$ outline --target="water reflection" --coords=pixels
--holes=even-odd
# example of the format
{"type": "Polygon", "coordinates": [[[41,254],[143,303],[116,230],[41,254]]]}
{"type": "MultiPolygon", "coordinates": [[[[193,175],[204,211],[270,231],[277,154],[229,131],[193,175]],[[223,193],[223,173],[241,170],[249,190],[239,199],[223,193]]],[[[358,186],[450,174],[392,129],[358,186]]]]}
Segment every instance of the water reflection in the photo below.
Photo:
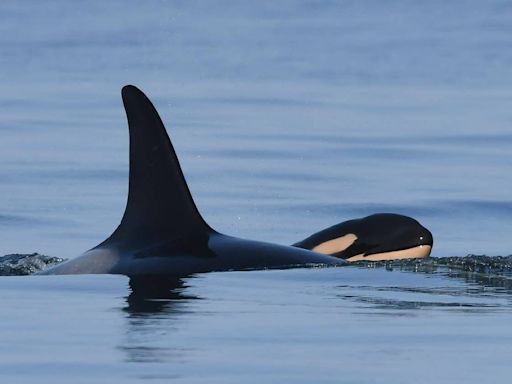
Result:
{"type": "Polygon", "coordinates": [[[188,306],[191,302],[200,298],[185,293],[187,286],[183,278],[160,276],[143,276],[130,278],[129,285],[131,292],[126,298],[127,306],[122,309],[127,314],[126,337],[118,348],[125,353],[125,362],[152,363],[175,361],[182,361],[187,348],[172,344],[172,338],[164,337],[170,333],[178,331],[184,314],[189,313],[188,306]]]}
{"type": "MultiPolygon", "coordinates": [[[[287,308],[298,308],[305,318],[310,311],[317,312],[325,309],[325,316],[348,316],[348,321],[355,316],[359,319],[393,318],[425,318],[425,311],[436,312],[435,318],[448,318],[470,314],[488,316],[512,311],[512,282],[509,269],[505,268],[505,261],[487,260],[498,266],[483,269],[483,264],[475,272],[474,261],[453,259],[449,260],[426,259],[419,261],[404,261],[389,263],[360,264],[352,267],[311,270],[297,270],[250,273],[217,274],[215,279],[209,279],[179,278],[150,276],[131,278],[129,282],[130,293],[126,298],[126,304],[122,310],[124,317],[124,334],[117,348],[122,352],[124,361],[132,363],[158,363],[173,375],[180,373],[179,368],[208,350],[208,343],[214,340],[218,342],[218,334],[212,339],[204,339],[211,334],[212,323],[222,324],[220,334],[231,335],[232,326],[251,318],[266,317],[270,313],[281,318],[285,322],[292,322],[296,319],[283,314],[287,308]],[[197,286],[208,285],[208,292],[219,283],[222,288],[222,301],[216,301],[206,296],[204,300],[194,295],[197,286]],[[266,292],[276,292],[272,299],[262,301],[260,289],[263,285],[266,292]],[[225,324],[227,307],[230,315],[245,320],[225,324]],[[247,317],[248,304],[252,315],[247,317]],[[230,289],[236,281],[236,289],[230,289]],[[456,267],[463,262],[465,267],[456,267]],[[307,295],[302,291],[307,286],[307,295]],[[367,268],[377,269],[370,272],[367,268]],[[240,305],[241,311],[235,308],[240,305]],[[333,300],[325,301],[326,297],[333,300]]],[[[314,317],[314,323],[321,321],[321,317],[314,317]]]]}
{"type": "Polygon", "coordinates": [[[180,278],[171,276],[140,276],[136,277],[131,277],[129,281],[129,286],[131,293],[127,296],[126,301],[128,306],[123,309],[133,317],[139,317],[150,314],[167,313],[165,314],[182,313],[187,305],[183,305],[188,301],[199,299],[198,297],[190,295],[184,293],[187,287],[184,281],[184,278],[180,278]]]}

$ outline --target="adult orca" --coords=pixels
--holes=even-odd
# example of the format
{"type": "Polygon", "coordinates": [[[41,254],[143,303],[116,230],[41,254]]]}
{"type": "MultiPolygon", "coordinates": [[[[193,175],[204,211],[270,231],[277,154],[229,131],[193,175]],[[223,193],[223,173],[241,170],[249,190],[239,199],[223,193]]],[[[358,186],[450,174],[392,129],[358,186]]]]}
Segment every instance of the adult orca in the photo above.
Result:
{"type": "Polygon", "coordinates": [[[128,120],[130,143],[129,190],[127,204],[120,224],[110,237],[82,255],[44,271],[40,274],[121,274],[130,276],[155,275],[186,276],[195,273],[216,271],[279,268],[314,265],[344,265],[345,261],[335,257],[291,246],[279,245],[227,236],[214,230],[204,221],[195,205],[181,170],[177,157],[158,113],[147,97],[136,87],[129,85],[122,88],[122,97],[128,120]]]}
{"type": "Polygon", "coordinates": [[[122,88],[122,97],[128,120],[130,140],[130,164],[128,200],[121,223],[111,236],[95,247],[78,257],[41,272],[41,274],[96,274],[107,273],[134,276],[152,275],[185,276],[195,273],[216,271],[279,268],[314,265],[343,265],[348,261],[423,257],[429,255],[432,244],[432,234],[411,217],[393,214],[378,214],[341,223],[321,231],[291,246],[285,246],[231,237],[215,231],[204,221],[195,205],[181,170],[177,157],[158,113],[147,97],[136,87],[129,85],[122,88]]]}

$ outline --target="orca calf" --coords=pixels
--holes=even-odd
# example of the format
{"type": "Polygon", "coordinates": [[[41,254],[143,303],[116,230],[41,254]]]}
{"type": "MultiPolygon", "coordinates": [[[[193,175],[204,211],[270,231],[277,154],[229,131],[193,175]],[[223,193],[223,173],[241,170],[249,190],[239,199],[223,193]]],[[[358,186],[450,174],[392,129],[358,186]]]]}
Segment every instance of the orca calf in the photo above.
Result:
{"type": "Polygon", "coordinates": [[[301,241],[294,244],[294,246],[342,258],[350,262],[357,261],[375,261],[420,258],[429,256],[433,245],[433,237],[431,232],[414,219],[403,215],[388,213],[378,213],[363,218],[346,221],[323,230],[301,241]]]}
{"type": "Polygon", "coordinates": [[[359,259],[372,260],[428,256],[432,243],[432,235],[415,220],[405,216],[390,214],[379,214],[356,220],[351,220],[323,230],[292,246],[285,246],[227,236],[212,229],[202,218],[195,205],[181,170],[177,157],[158,113],[147,97],[136,87],[129,85],[122,88],[122,97],[128,120],[130,143],[129,191],[126,208],[120,224],[110,237],[82,255],[44,271],[40,274],[121,274],[133,277],[146,275],[187,276],[195,273],[234,270],[244,270],[322,265],[342,265],[359,259]]]}

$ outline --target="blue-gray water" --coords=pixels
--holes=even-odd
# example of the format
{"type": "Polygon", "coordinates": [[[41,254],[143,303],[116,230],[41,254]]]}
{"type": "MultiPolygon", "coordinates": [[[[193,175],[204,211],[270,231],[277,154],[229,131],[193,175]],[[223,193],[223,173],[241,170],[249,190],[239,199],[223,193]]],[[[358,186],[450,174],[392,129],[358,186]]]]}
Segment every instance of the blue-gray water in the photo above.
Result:
{"type": "MultiPolygon", "coordinates": [[[[381,210],[412,215],[435,233],[434,256],[476,254],[503,255],[512,254],[511,144],[512,104],[512,7],[508,1],[428,1],[249,2],[149,1],[72,2],[2,1],[0,15],[0,254],[36,252],[70,258],[100,242],[116,227],[123,212],[127,192],[128,136],[119,93],[122,85],[132,83],[141,87],[154,101],[166,123],[196,202],[207,221],[217,230],[239,236],[289,244],[331,224],[381,210]]],[[[12,277],[1,279],[1,313],[0,379],[12,382],[82,382],[141,381],[145,379],[230,382],[275,380],[301,382],[430,382],[442,380],[455,382],[506,381],[510,373],[510,291],[437,272],[433,274],[349,268],[342,269],[216,274],[190,280],[184,293],[203,300],[181,299],[158,313],[135,314],[126,309],[127,280],[121,277],[91,276],[58,278],[12,277]]]]}
{"type": "Polygon", "coordinates": [[[510,292],[505,289],[485,287],[473,281],[444,276],[348,268],[337,269],[215,273],[188,280],[181,293],[170,299],[155,301],[147,305],[127,298],[127,279],[119,276],[9,277],[0,279],[2,313],[1,330],[2,334],[0,372],[3,381],[11,383],[109,383],[116,382],[251,383],[272,382],[299,383],[417,383],[449,382],[458,383],[509,382],[512,337],[510,292]]]}

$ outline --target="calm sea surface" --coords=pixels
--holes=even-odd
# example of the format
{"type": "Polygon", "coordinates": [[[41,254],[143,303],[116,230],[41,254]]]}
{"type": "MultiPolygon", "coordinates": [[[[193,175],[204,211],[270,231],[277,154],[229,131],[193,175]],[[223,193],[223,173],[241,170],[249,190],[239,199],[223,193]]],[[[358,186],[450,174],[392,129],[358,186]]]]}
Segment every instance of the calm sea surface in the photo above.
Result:
{"type": "MultiPolygon", "coordinates": [[[[166,124],[196,203],[207,221],[220,232],[288,245],[334,223],[376,212],[397,212],[415,217],[435,234],[434,256],[503,255],[512,254],[512,107],[512,4],[507,1],[282,1],[278,2],[122,1],[4,1],[0,6],[0,254],[36,252],[70,258],[102,241],[118,225],[126,202],[128,167],[128,134],[119,89],[129,82],[142,88],[154,102],[166,124]]],[[[447,270],[424,273],[351,268],[215,274],[198,276],[168,287],[168,296],[132,293],[127,278],[115,276],[0,277],[0,380],[11,383],[128,382],[309,382],[356,383],[507,382],[512,373],[511,286],[508,276],[457,275],[447,270]]]]}

